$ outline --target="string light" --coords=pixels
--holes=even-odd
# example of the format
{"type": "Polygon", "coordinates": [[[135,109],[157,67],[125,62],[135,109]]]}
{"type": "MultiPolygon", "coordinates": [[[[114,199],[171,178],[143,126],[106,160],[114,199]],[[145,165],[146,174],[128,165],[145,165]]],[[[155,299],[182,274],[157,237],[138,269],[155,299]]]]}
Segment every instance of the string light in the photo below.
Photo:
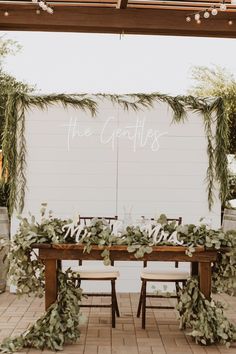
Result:
{"type": "Polygon", "coordinates": [[[215,8],[213,8],[211,12],[212,15],[215,16],[218,14],[218,10],[215,8]]]}
{"type": "Polygon", "coordinates": [[[5,17],[8,17],[9,16],[9,12],[7,11],[5,11],[4,14],[5,17]]]}
{"type": "MultiPolygon", "coordinates": [[[[38,4],[39,7],[44,11],[48,12],[49,14],[53,14],[54,12],[54,10],[47,4],[45,0],[30,0],[33,2],[31,3],[38,4]]],[[[40,10],[38,10],[35,12],[40,15],[40,10]],[[39,12],[37,12],[38,11],[39,11],[39,12]]]]}
{"type": "MultiPolygon", "coordinates": [[[[219,4],[219,8],[218,10],[215,5],[210,6],[210,7],[199,11],[187,16],[186,18],[186,22],[188,22],[188,23],[192,21],[192,19],[196,19],[195,20],[199,25],[201,22],[201,16],[203,20],[204,19],[209,19],[211,15],[214,16],[215,16],[219,13],[219,9],[220,11],[225,11],[227,10],[227,6],[225,2],[225,0],[220,0],[223,1],[219,4]]],[[[233,23],[230,19],[227,24],[232,25],[233,23]]],[[[236,0],[234,0],[235,1],[236,3],[236,0]]]]}
{"type": "Polygon", "coordinates": [[[224,2],[220,4],[220,10],[222,11],[226,11],[227,9],[227,7],[225,3],[224,2]]]}

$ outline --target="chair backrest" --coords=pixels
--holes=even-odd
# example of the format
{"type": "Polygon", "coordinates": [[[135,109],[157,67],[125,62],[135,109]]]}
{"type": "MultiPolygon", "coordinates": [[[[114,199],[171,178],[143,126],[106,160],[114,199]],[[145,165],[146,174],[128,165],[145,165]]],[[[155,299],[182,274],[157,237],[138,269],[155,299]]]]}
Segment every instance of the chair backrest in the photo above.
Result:
{"type": "MultiPolygon", "coordinates": [[[[178,225],[181,225],[182,223],[182,217],[177,217],[179,218],[167,218],[167,222],[169,222],[176,221],[178,225]]],[[[144,268],[147,267],[147,261],[143,261],[143,266],[144,268]]],[[[178,261],[175,261],[175,268],[178,268],[178,261]]],[[[153,218],[151,218],[151,220],[156,220],[153,218]]]]}
{"type": "MultiPolygon", "coordinates": [[[[79,221],[83,223],[83,225],[88,226],[88,222],[95,218],[98,219],[105,219],[111,227],[112,229],[112,223],[118,219],[118,216],[117,215],[113,217],[103,217],[87,216],[80,216],[79,221]]],[[[81,267],[82,263],[82,260],[79,260],[79,264],[81,267]]],[[[114,261],[111,261],[111,265],[114,266],[114,261]]]]}
{"type": "Polygon", "coordinates": [[[87,225],[87,223],[93,219],[95,218],[98,219],[104,219],[109,223],[107,224],[112,225],[112,222],[118,219],[118,216],[110,217],[102,217],[86,216],[80,216],[80,222],[81,220],[86,227],[87,225]]]}
{"type": "MultiPolygon", "coordinates": [[[[178,224],[179,225],[183,224],[182,223],[182,217],[177,217],[179,218],[167,218],[167,222],[169,222],[176,221],[178,224]]],[[[151,220],[156,220],[153,218],[151,218],[151,220]]]]}
{"type": "Polygon", "coordinates": [[[222,225],[223,231],[236,230],[236,209],[226,209],[226,208],[224,209],[223,220],[222,225]]]}

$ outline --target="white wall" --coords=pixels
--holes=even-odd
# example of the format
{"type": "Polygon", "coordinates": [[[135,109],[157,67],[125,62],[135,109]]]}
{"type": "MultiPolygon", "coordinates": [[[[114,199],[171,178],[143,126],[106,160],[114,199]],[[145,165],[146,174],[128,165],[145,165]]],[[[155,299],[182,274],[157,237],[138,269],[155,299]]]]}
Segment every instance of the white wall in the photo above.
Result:
{"type": "MultiPolygon", "coordinates": [[[[132,206],[132,215],[134,221],[142,215],[150,217],[163,213],[170,217],[183,216],[183,223],[197,223],[200,217],[205,216],[212,218],[212,225],[218,228],[220,221],[220,203],[217,199],[211,214],[209,213],[205,180],[208,163],[208,157],[206,151],[206,141],[201,116],[189,112],[187,121],[183,124],[171,124],[172,118],[172,112],[166,104],[158,104],[151,110],[146,110],[138,112],[125,112],[120,108],[107,101],[99,103],[99,112],[95,119],[88,114],[72,109],[66,110],[59,106],[54,106],[45,111],[34,109],[26,114],[27,168],[27,187],[24,213],[30,212],[37,215],[39,211],[41,202],[47,202],[49,207],[57,215],[61,217],[71,217],[75,212],[89,216],[112,216],[117,214],[119,218],[123,218],[124,206],[127,210],[132,206]],[[114,145],[112,149],[112,135],[120,128],[123,133],[128,131],[134,133],[137,122],[144,125],[142,134],[143,144],[149,130],[150,137],[154,133],[160,135],[152,147],[152,138],[147,139],[146,143],[141,148],[139,136],[141,128],[137,129],[136,144],[125,136],[114,139],[114,145]],[[76,130],[83,134],[87,128],[92,135],[85,137],[72,136],[72,127],[68,127],[72,122],[76,122],[76,130]]],[[[141,262],[120,262],[119,267],[121,275],[118,285],[118,291],[138,291],[140,284],[138,279],[142,265],[141,262]]],[[[16,226],[16,221],[13,217],[13,230],[16,226]]],[[[153,266],[164,267],[168,265],[156,264],[153,266]]]]}

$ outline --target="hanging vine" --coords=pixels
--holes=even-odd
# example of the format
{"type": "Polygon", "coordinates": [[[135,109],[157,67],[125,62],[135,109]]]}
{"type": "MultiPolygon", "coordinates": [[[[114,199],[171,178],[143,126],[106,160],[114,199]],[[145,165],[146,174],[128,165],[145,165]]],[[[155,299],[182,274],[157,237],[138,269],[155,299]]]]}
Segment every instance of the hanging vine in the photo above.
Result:
{"type": "Polygon", "coordinates": [[[207,141],[207,150],[209,162],[206,179],[207,179],[207,186],[209,210],[212,206],[214,201],[214,180],[220,183],[220,196],[222,203],[224,203],[228,192],[227,175],[228,177],[227,164],[227,151],[229,142],[228,138],[229,132],[227,115],[225,113],[223,100],[219,98],[213,100],[209,99],[198,98],[191,96],[178,96],[174,97],[158,93],[144,94],[140,93],[120,95],[100,94],[90,96],[86,94],[75,95],[58,94],[38,96],[18,92],[8,96],[5,109],[5,125],[3,135],[3,147],[2,145],[4,159],[3,168],[3,180],[7,180],[9,184],[10,193],[8,202],[10,215],[16,208],[20,213],[24,206],[24,201],[26,182],[25,170],[26,166],[26,143],[24,134],[25,132],[25,114],[27,110],[37,107],[43,110],[54,104],[60,104],[64,107],[73,107],[90,113],[93,118],[96,115],[98,110],[99,100],[109,100],[115,105],[119,105],[123,109],[128,111],[131,110],[137,112],[144,109],[152,109],[155,103],[160,102],[166,103],[171,109],[173,113],[173,122],[177,123],[184,122],[187,116],[187,110],[202,114],[207,141]],[[216,133],[213,132],[213,126],[216,120],[216,133]]]}
{"type": "Polygon", "coordinates": [[[12,214],[13,210],[15,209],[19,212],[23,211],[26,182],[25,172],[26,164],[26,152],[25,129],[25,115],[26,111],[34,107],[46,109],[51,105],[58,103],[62,104],[65,107],[73,107],[84,111],[88,111],[92,116],[95,116],[97,109],[97,103],[93,100],[82,95],[57,95],[35,96],[19,93],[9,95],[6,103],[5,118],[5,125],[3,133],[3,138],[2,147],[4,159],[3,163],[2,176],[3,180],[7,180],[10,189],[8,204],[9,213],[12,214]]]}

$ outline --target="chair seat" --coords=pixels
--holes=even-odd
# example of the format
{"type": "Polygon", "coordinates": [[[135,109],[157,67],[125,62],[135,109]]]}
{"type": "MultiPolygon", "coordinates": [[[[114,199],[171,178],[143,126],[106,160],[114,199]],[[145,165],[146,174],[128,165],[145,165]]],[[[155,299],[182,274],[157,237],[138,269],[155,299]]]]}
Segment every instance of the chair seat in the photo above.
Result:
{"type": "Polygon", "coordinates": [[[86,279],[86,280],[93,279],[111,279],[116,279],[120,276],[119,271],[106,271],[86,270],[88,271],[82,270],[77,272],[81,280],[86,279]]]}
{"type": "Polygon", "coordinates": [[[141,279],[149,280],[162,281],[172,281],[170,280],[177,281],[182,281],[187,280],[190,275],[188,272],[178,271],[171,271],[173,272],[168,271],[164,272],[150,271],[143,271],[141,274],[141,279]]]}

